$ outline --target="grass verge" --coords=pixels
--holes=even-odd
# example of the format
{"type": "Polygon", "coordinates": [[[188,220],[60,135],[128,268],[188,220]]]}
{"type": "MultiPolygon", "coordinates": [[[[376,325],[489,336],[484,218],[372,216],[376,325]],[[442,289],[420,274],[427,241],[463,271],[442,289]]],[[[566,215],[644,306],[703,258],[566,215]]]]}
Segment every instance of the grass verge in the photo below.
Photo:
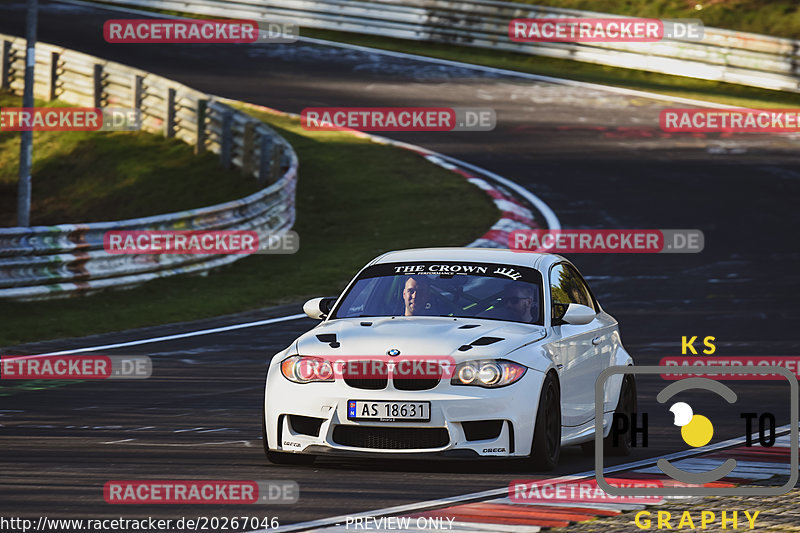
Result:
{"type": "MultiPolygon", "coordinates": [[[[221,169],[216,156],[209,153],[195,157],[191,148],[181,141],[143,132],[35,132],[31,218],[32,225],[45,225],[120,220],[197,208],[240,198],[257,191],[257,183],[234,171],[221,169]]],[[[19,132],[0,132],[0,226],[16,226],[16,203],[20,138],[19,132]]],[[[21,107],[21,97],[0,91],[0,107],[21,107]]],[[[36,100],[35,106],[61,107],[69,105],[61,102],[44,102],[36,100]]]]}
{"type": "Polygon", "coordinates": [[[299,300],[312,296],[336,294],[363,263],[385,251],[410,247],[465,245],[484,233],[500,216],[492,202],[484,193],[459,176],[430,163],[412,152],[382,145],[342,132],[309,132],[301,129],[297,120],[251,109],[250,113],[270,124],[294,146],[301,162],[297,193],[297,221],[294,228],[300,236],[300,251],[293,255],[253,255],[205,276],[181,276],[151,282],[131,290],[106,292],[83,298],[42,302],[4,302],[0,311],[0,347],[24,342],[83,335],[208,317],[299,300]]]}

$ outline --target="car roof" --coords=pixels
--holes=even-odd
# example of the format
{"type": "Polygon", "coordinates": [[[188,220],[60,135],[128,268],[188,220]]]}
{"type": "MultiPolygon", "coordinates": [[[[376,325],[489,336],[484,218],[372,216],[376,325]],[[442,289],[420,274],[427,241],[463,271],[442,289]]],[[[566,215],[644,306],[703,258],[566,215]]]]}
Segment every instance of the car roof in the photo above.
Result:
{"type": "Polygon", "coordinates": [[[567,260],[561,256],[556,254],[512,251],[508,249],[492,248],[444,247],[437,248],[425,248],[411,249],[388,252],[374,259],[370,264],[378,264],[411,261],[463,261],[495,263],[536,268],[545,271],[554,263],[567,260]]]}

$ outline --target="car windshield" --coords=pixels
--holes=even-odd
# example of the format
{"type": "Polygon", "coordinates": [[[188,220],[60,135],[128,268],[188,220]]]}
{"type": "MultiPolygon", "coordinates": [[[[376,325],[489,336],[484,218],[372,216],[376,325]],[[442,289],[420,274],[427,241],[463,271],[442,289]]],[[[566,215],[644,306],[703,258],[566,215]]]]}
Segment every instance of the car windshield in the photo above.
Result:
{"type": "Polygon", "coordinates": [[[363,271],[334,311],[331,318],[379,317],[388,316],[435,316],[492,319],[542,325],[542,278],[537,270],[525,267],[491,263],[442,262],[410,262],[373,265],[363,271]]]}

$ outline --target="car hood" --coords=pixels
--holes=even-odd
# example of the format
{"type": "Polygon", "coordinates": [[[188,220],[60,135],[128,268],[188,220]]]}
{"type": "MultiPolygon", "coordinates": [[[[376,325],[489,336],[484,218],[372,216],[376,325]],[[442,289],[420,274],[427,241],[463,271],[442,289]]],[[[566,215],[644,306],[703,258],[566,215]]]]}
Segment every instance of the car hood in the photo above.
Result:
{"type": "Polygon", "coordinates": [[[521,346],[541,339],[547,335],[544,327],[534,325],[518,324],[494,320],[438,317],[383,317],[377,318],[336,319],[322,324],[298,338],[296,346],[297,352],[302,355],[347,356],[386,356],[389,349],[399,350],[401,355],[434,356],[449,355],[458,361],[486,357],[500,357],[521,346]],[[468,350],[458,349],[471,344],[468,350]]]}

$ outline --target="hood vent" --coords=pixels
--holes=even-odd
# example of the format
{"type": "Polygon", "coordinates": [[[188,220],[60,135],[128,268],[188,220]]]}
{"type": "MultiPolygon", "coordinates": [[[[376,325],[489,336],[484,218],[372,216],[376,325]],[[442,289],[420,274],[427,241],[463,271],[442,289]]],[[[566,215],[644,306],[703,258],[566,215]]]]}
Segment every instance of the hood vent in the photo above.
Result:
{"type": "Polygon", "coordinates": [[[472,346],[485,346],[493,344],[500,341],[505,340],[504,338],[492,337],[482,337],[471,343],[472,346]]]}
{"type": "Polygon", "coordinates": [[[469,344],[460,346],[457,350],[464,352],[469,350],[475,346],[487,346],[506,339],[503,338],[493,337],[482,337],[469,344]]]}
{"type": "Polygon", "coordinates": [[[330,348],[338,348],[341,344],[337,341],[337,337],[335,333],[331,334],[319,334],[315,336],[320,342],[329,344],[330,348]]]}

